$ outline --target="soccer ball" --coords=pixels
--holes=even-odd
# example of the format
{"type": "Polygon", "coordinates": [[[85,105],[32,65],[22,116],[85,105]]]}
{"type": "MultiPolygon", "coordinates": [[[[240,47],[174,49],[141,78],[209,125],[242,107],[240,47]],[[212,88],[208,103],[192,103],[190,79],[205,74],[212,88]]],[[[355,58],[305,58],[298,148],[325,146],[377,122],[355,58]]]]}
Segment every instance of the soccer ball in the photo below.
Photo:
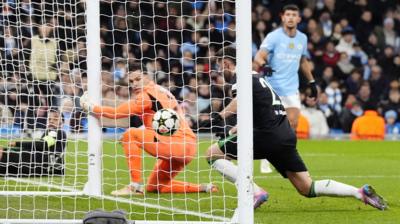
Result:
{"type": "Polygon", "coordinates": [[[165,136],[169,136],[174,134],[179,128],[179,119],[178,115],[174,110],[170,109],[163,109],[159,110],[153,115],[152,124],[153,129],[159,134],[165,136]]]}

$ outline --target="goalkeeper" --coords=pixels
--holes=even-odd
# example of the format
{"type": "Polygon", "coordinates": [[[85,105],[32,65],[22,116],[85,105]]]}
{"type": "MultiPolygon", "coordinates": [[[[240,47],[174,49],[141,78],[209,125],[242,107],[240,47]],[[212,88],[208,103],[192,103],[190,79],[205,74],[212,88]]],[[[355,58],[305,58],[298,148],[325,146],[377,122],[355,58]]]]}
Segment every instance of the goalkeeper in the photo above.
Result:
{"type": "Polygon", "coordinates": [[[85,93],[81,98],[80,102],[83,109],[100,116],[116,119],[129,117],[133,115],[140,116],[146,129],[134,128],[130,128],[123,134],[122,141],[123,148],[128,161],[131,183],[122,189],[110,193],[115,196],[120,196],[134,194],[143,194],[144,188],[142,181],[142,155],[141,148],[158,159],[153,171],[148,179],[146,190],[148,192],[171,193],[189,193],[217,191],[216,187],[211,184],[207,184],[203,185],[173,180],[196,155],[197,147],[197,142],[196,137],[186,122],[183,114],[174,96],[167,90],[151,81],[147,76],[147,72],[142,70],[146,68],[140,63],[133,62],[128,65],[130,87],[133,92],[132,99],[128,102],[121,104],[116,108],[103,106],[93,105],[85,93]],[[162,136],[156,133],[152,128],[152,118],[154,113],[163,108],[176,110],[180,117],[180,125],[178,130],[171,136],[162,136]]]}
{"type": "MultiPolygon", "coordinates": [[[[298,192],[305,197],[334,196],[339,197],[354,197],[378,209],[383,210],[387,208],[387,204],[374,190],[369,184],[359,188],[331,180],[321,180],[313,181],[310,176],[306,167],[297,151],[296,146],[297,141],[296,136],[288,121],[285,110],[279,97],[273,90],[265,79],[253,77],[253,111],[254,159],[268,159],[282,176],[289,179],[298,192]]],[[[210,146],[207,152],[207,158],[210,165],[232,182],[236,182],[238,170],[237,166],[229,160],[237,158],[237,137],[233,128],[230,136],[210,146]]],[[[223,71],[225,81],[228,82],[236,78],[236,50],[231,47],[225,47],[216,53],[218,67],[223,71]]],[[[221,112],[211,120],[214,125],[220,123],[225,118],[231,114],[236,112],[236,98],[234,98],[230,104],[221,112]]],[[[268,199],[268,194],[254,183],[254,208],[258,207],[268,199]]]]}
{"type": "Polygon", "coordinates": [[[7,148],[0,147],[0,175],[5,176],[26,177],[31,176],[64,175],[64,154],[66,145],[67,137],[66,133],[61,129],[63,122],[62,114],[56,110],[48,110],[47,127],[43,135],[39,140],[29,141],[13,141],[9,143],[7,148]]]}

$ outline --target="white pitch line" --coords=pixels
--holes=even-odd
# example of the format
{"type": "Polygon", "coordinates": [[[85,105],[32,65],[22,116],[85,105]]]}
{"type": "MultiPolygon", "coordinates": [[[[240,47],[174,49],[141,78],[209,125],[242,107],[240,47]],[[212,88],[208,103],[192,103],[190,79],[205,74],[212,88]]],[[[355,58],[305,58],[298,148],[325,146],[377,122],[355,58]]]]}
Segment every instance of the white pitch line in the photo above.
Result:
{"type": "MultiPolygon", "coordinates": [[[[97,198],[111,200],[124,203],[151,208],[161,210],[173,212],[182,214],[189,215],[215,220],[227,222],[231,220],[230,219],[225,217],[206,214],[198,212],[191,211],[175,208],[171,208],[159,205],[152,204],[144,202],[134,201],[131,199],[121,198],[104,195],[103,195],[99,197],[94,197],[97,198]]],[[[59,186],[47,183],[41,182],[42,181],[27,180],[16,178],[7,178],[8,180],[12,180],[12,181],[24,183],[33,184],[40,186],[43,186],[56,189],[63,191],[77,191],[73,188],[63,186],[59,186]]]]}

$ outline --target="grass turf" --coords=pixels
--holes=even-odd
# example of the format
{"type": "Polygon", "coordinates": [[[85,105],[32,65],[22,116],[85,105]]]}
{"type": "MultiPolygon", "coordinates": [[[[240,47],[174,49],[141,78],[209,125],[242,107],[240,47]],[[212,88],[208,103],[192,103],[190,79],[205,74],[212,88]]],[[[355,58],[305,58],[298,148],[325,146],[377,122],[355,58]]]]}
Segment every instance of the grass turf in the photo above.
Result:
{"type": "MultiPolygon", "coordinates": [[[[398,189],[400,185],[400,142],[360,142],[338,141],[300,141],[298,145],[299,150],[314,179],[332,179],[356,186],[360,186],[366,183],[373,185],[389,202],[390,210],[382,212],[365,205],[355,199],[331,198],[325,197],[309,199],[299,196],[289,182],[275,173],[264,175],[259,173],[259,163],[255,162],[254,181],[270,192],[270,200],[260,208],[255,211],[255,223],[397,223],[400,218],[400,194],[398,189]]],[[[233,210],[236,206],[236,192],[233,185],[225,181],[214,171],[210,171],[209,167],[203,157],[205,151],[210,142],[204,140],[199,147],[199,158],[194,160],[178,178],[197,183],[206,183],[211,181],[219,186],[220,192],[212,194],[159,194],[148,193],[144,196],[125,197],[132,201],[158,205],[168,209],[151,208],[105,199],[98,199],[85,196],[72,197],[68,196],[0,196],[0,218],[27,218],[40,219],[44,218],[59,219],[81,219],[88,210],[103,208],[107,210],[122,209],[128,212],[130,219],[143,220],[210,220],[196,216],[180,214],[172,209],[180,209],[218,216],[231,217],[233,210]]],[[[110,192],[123,186],[129,182],[126,161],[119,143],[111,142],[104,142],[103,155],[103,190],[106,195],[110,192]]],[[[50,178],[45,177],[28,179],[49,183],[58,186],[75,186],[81,190],[86,180],[86,144],[82,142],[69,142],[67,159],[67,174],[65,178],[56,177],[50,178]]],[[[7,179],[0,179],[0,191],[31,190],[55,190],[51,188],[17,182],[7,179]]],[[[144,177],[148,176],[154,164],[154,158],[146,156],[144,162],[144,177]]]]}

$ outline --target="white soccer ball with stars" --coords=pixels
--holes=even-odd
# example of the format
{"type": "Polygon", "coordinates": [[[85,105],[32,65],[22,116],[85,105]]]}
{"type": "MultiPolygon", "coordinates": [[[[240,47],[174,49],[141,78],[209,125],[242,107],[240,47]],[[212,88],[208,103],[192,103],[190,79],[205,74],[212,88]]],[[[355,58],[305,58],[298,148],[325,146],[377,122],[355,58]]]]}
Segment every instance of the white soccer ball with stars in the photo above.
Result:
{"type": "Polygon", "coordinates": [[[168,136],[173,135],[179,128],[179,123],[180,125],[178,113],[171,109],[162,109],[160,110],[159,110],[153,115],[152,124],[153,129],[159,134],[164,136],[168,136]]]}

